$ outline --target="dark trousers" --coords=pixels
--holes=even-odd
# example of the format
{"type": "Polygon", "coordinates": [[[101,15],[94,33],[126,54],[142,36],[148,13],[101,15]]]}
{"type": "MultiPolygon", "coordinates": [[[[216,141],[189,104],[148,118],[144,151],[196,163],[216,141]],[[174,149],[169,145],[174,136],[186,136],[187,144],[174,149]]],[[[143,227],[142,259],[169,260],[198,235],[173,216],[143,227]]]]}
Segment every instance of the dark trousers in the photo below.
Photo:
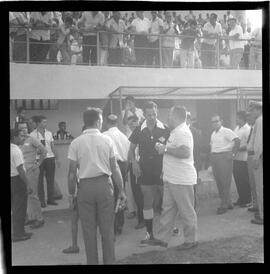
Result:
{"type": "MultiPolygon", "coordinates": [[[[114,226],[114,230],[116,234],[116,231],[122,231],[124,224],[124,210],[119,210],[115,215],[114,226]]],[[[122,177],[123,179],[124,184],[126,180],[127,169],[127,166],[125,162],[118,161],[118,164],[120,168],[122,177]]],[[[113,179],[114,193],[114,197],[115,207],[117,202],[119,191],[113,179]]]]}
{"type": "Polygon", "coordinates": [[[99,177],[84,179],[80,180],[77,198],[78,203],[79,217],[81,221],[86,254],[87,260],[87,264],[98,264],[97,234],[97,227],[98,225],[101,236],[103,256],[103,264],[113,264],[115,259],[114,240],[114,207],[113,186],[111,180],[108,176],[104,175],[99,177]]]}
{"type": "Polygon", "coordinates": [[[249,182],[248,169],[247,162],[245,161],[234,160],[233,163],[233,174],[237,190],[239,196],[238,201],[241,204],[246,204],[251,203],[251,190],[249,182]]]}
{"type": "Polygon", "coordinates": [[[14,38],[13,56],[13,61],[18,62],[26,62],[26,58],[27,54],[26,52],[27,48],[26,41],[26,34],[21,34],[23,35],[16,35],[14,38]]]}
{"type": "Polygon", "coordinates": [[[143,200],[143,196],[142,191],[140,185],[136,182],[136,178],[133,173],[132,171],[132,167],[131,164],[129,169],[130,175],[130,177],[131,187],[135,203],[137,207],[137,217],[138,223],[142,222],[144,221],[143,212],[143,207],[144,203],[143,200]]]}
{"type": "Polygon", "coordinates": [[[201,46],[201,57],[202,67],[205,68],[214,68],[216,65],[216,49],[214,45],[210,45],[205,43],[202,43],[201,46]]]}
{"type": "Polygon", "coordinates": [[[109,48],[109,52],[108,61],[109,65],[118,65],[122,64],[123,58],[123,49],[119,47],[119,46],[118,44],[117,48],[109,48]]]}
{"type": "Polygon", "coordinates": [[[40,167],[39,181],[38,184],[38,196],[40,200],[41,203],[45,203],[44,183],[44,176],[45,174],[47,185],[47,200],[50,201],[54,201],[54,189],[55,169],[55,157],[51,157],[53,158],[47,158],[45,159],[40,167]]]}
{"type": "Polygon", "coordinates": [[[50,40],[38,40],[30,38],[30,62],[35,63],[44,63],[50,47],[50,40]]]}
{"type": "Polygon", "coordinates": [[[89,35],[91,36],[83,36],[83,43],[82,52],[83,64],[85,65],[89,65],[90,57],[90,50],[91,52],[91,65],[97,65],[97,36],[93,35],[89,35]]]}
{"type": "Polygon", "coordinates": [[[56,43],[57,41],[57,36],[56,38],[54,37],[52,38],[51,36],[50,44],[51,42],[49,49],[49,63],[57,64],[58,63],[57,58],[57,56],[59,49],[56,43]]]}
{"type": "Polygon", "coordinates": [[[26,185],[19,176],[13,176],[15,177],[11,177],[11,199],[12,221],[12,236],[18,237],[22,236],[25,232],[24,228],[25,218],[26,220],[27,204],[27,190],[26,185]]]}
{"type": "Polygon", "coordinates": [[[147,64],[149,56],[149,49],[146,49],[149,47],[147,37],[146,35],[136,35],[134,39],[134,45],[136,60],[136,64],[139,66],[143,66],[146,64],[147,64]]]}
{"type": "Polygon", "coordinates": [[[150,48],[149,51],[148,65],[151,66],[155,63],[155,68],[160,66],[160,59],[159,44],[160,44],[158,39],[157,41],[156,41],[152,43],[149,42],[148,47],[150,48]],[[155,62],[153,61],[155,60],[155,62]]]}

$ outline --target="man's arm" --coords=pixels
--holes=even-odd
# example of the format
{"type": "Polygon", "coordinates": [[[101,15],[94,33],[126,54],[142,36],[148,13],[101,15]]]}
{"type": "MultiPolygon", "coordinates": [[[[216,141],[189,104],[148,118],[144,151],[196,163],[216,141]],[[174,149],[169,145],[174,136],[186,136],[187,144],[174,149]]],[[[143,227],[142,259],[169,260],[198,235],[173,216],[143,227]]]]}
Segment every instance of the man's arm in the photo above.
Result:
{"type": "Polygon", "coordinates": [[[165,147],[167,146],[159,143],[156,144],[156,149],[158,150],[159,154],[163,154],[166,153],[180,159],[185,159],[190,157],[190,149],[188,146],[184,145],[182,145],[178,147],[170,147],[172,146],[165,147]]]}
{"type": "Polygon", "coordinates": [[[137,145],[136,145],[132,143],[130,143],[129,153],[128,153],[130,160],[132,164],[133,173],[137,178],[140,177],[141,173],[141,170],[139,164],[136,159],[136,154],[135,152],[137,145]]]}
{"type": "Polygon", "coordinates": [[[232,149],[232,153],[234,154],[238,153],[236,152],[239,151],[240,144],[240,140],[238,137],[232,140],[234,143],[234,145],[232,149]]]}
{"type": "Polygon", "coordinates": [[[77,179],[77,162],[72,160],[71,159],[69,164],[68,179],[68,188],[69,194],[73,196],[75,195],[77,179]]]}
{"type": "Polygon", "coordinates": [[[26,174],[22,163],[21,165],[17,166],[17,170],[21,179],[25,182],[27,189],[28,193],[30,194],[32,191],[31,187],[30,189],[30,184],[26,176],[26,174]]]}

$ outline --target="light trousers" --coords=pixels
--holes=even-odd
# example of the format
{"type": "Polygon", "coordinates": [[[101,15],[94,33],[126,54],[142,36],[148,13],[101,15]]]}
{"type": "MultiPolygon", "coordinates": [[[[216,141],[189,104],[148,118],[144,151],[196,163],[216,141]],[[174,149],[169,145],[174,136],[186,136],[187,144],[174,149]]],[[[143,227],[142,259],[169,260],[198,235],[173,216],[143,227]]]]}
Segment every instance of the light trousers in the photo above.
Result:
{"type": "Polygon", "coordinates": [[[190,50],[180,49],[180,52],[179,50],[180,57],[181,67],[188,68],[194,68],[194,64],[195,54],[194,50],[190,50]]]}
{"type": "Polygon", "coordinates": [[[243,56],[244,50],[243,48],[234,48],[236,49],[231,49],[230,52],[230,64],[233,69],[237,69],[243,56]]]}
{"type": "Polygon", "coordinates": [[[175,184],[164,182],[164,189],[162,209],[162,213],[160,219],[161,227],[158,233],[157,237],[165,242],[169,242],[172,233],[175,226],[176,219],[179,215],[183,230],[183,234],[186,242],[193,242],[197,241],[197,233],[198,229],[197,224],[197,215],[194,208],[194,192],[193,185],[185,185],[175,184]]]}
{"type": "Polygon", "coordinates": [[[264,218],[263,210],[263,168],[262,161],[260,158],[259,163],[259,167],[256,169],[254,169],[254,176],[255,180],[256,190],[258,201],[259,214],[262,219],[264,218]]]}

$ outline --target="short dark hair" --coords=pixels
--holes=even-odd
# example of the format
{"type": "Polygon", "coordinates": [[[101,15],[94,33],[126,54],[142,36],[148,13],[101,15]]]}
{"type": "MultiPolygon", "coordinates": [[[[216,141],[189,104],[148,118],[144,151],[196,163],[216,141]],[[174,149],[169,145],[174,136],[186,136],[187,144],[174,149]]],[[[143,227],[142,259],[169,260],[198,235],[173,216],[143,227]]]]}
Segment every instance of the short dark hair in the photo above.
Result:
{"type": "Polygon", "coordinates": [[[25,110],[25,108],[21,106],[21,108],[20,106],[17,110],[17,114],[19,114],[25,110]]]}
{"type": "Polygon", "coordinates": [[[95,125],[95,123],[99,120],[101,113],[102,115],[102,110],[98,108],[87,108],[87,109],[83,114],[83,120],[86,127],[91,127],[95,125]]]}
{"type": "Polygon", "coordinates": [[[13,128],[11,129],[10,130],[10,139],[11,141],[15,139],[14,138],[19,136],[19,135],[22,130],[23,129],[13,128]]]}
{"type": "Polygon", "coordinates": [[[136,99],[132,96],[130,95],[126,97],[125,100],[125,101],[129,100],[134,102],[135,100],[136,99]]]}
{"type": "Polygon", "coordinates": [[[36,123],[40,123],[43,121],[41,120],[46,120],[47,118],[46,117],[42,115],[38,115],[37,117],[36,115],[36,123]]]}
{"type": "Polygon", "coordinates": [[[131,115],[133,116],[129,116],[127,120],[130,121],[138,121],[139,119],[140,118],[136,115],[131,115]]]}
{"type": "Polygon", "coordinates": [[[143,111],[145,112],[146,109],[157,109],[157,104],[155,102],[151,101],[147,101],[143,106],[143,111]]]}
{"type": "Polygon", "coordinates": [[[247,118],[247,114],[246,111],[238,111],[237,113],[237,117],[241,119],[246,122],[247,118]]]}
{"type": "Polygon", "coordinates": [[[68,15],[64,18],[64,22],[69,24],[72,25],[73,24],[73,20],[72,16],[68,15]]]}
{"type": "Polygon", "coordinates": [[[217,14],[213,13],[211,13],[210,17],[214,17],[216,20],[218,18],[217,14]]]}
{"type": "Polygon", "coordinates": [[[187,112],[185,106],[175,105],[174,107],[173,105],[172,111],[175,116],[176,117],[182,120],[186,120],[187,116],[187,112]]]}
{"type": "Polygon", "coordinates": [[[38,123],[38,116],[36,115],[32,116],[30,118],[34,123],[38,123]]]}
{"type": "Polygon", "coordinates": [[[58,127],[59,126],[63,124],[67,125],[66,124],[66,122],[64,121],[62,121],[58,123],[58,127]]]}

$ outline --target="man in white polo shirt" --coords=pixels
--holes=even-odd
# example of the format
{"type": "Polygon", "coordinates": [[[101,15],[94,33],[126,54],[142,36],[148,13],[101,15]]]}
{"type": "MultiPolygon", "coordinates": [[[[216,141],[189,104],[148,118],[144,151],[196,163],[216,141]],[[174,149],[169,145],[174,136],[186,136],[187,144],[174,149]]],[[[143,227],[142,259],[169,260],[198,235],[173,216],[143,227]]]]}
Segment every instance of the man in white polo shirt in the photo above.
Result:
{"type": "Polygon", "coordinates": [[[250,131],[250,127],[247,123],[246,112],[244,111],[238,111],[237,114],[237,125],[234,131],[241,141],[239,150],[236,154],[233,163],[233,174],[235,182],[237,188],[238,196],[239,196],[237,202],[234,204],[242,207],[247,207],[251,202],[251,192],[249,180],[247,160],[248,158],[247,146],[247,142],[249,135],[250,131]]]}
{"type": "Polygon", "coordinates": [[[194,190],[193,186],[197,183],[197,175],[193,159],[193,138],[190,130],[186,123],[186,111],[185,107],[179,106],[175,106],[170,110],[169,119],[169,127],[172,130],[166,146],[157,142],[156,148],[160,154],[164,154],[163,163],[163,173],[164,189],[162,210],[162,214],[160,219],[161,227],[158,233],[158,238],[161,239],[161,246],[166,247],[172,234],[177,216],[179,215],[180,219],[183,224],[183,234],[185,240],[183,244],[177,247],[178,250],[190,249],[191,248],[197,246],[197,215],[194,206],[194,190]]]}
{"type": "Polygon", "coordinates": [[[136,58],[136,63],[138,66],[142,66],[147,65],[149,57],[148,43],[147,34],[149,34],[149,31],[151,27],[151,22],[148,18],[144,17],[143,11],[136,11],[137,18],[134,19],[131,24],[131,32],[135,34],[134,42],[134,46],[136,58]]]}
{"type": "Polygon", "coordinates": [[[79,181],[77,197],[79,216],[81,221],[85,246],[87,260],[87,264],[98,264],[97,235],[97,227],[98,225],[102,240],[103,258],[103,264],[113,264],[115,260],[114,243],[114,196],[113,185],[111,179],[111,175],[118,189],[118,197],[124,203],[126,199],[123,187],[123,182],[120,170],[116,161],[115,152],[112,139],[100,132],[103,120],[101,109],[89,108],[83,114],[84,124],[86,128],[80,136],[73,140],[69,148],[68,155],[70,162],[69,166],[68,183],[69,194],[73,197],[76,189],[77,177],[79,177],[79,181]]]}
{"type": "Polygon", "coordinates": [[[240,140],[236,134],[230,129],[222,126],[222,121],[219,115],[213,115],[211,120],[212,126],[214,130],[211,136],[210,147],[211,145],[211,162],[213,173],[217,186],[221,202],[220,206],[217,210],[217,214],[221,214],[225,213],[228,209],[232,209],[233,207],[231,199],[231,195],[230,190],[232,178],[233,166],[233,158],[237,151],[240,145],[240,140]]]}

